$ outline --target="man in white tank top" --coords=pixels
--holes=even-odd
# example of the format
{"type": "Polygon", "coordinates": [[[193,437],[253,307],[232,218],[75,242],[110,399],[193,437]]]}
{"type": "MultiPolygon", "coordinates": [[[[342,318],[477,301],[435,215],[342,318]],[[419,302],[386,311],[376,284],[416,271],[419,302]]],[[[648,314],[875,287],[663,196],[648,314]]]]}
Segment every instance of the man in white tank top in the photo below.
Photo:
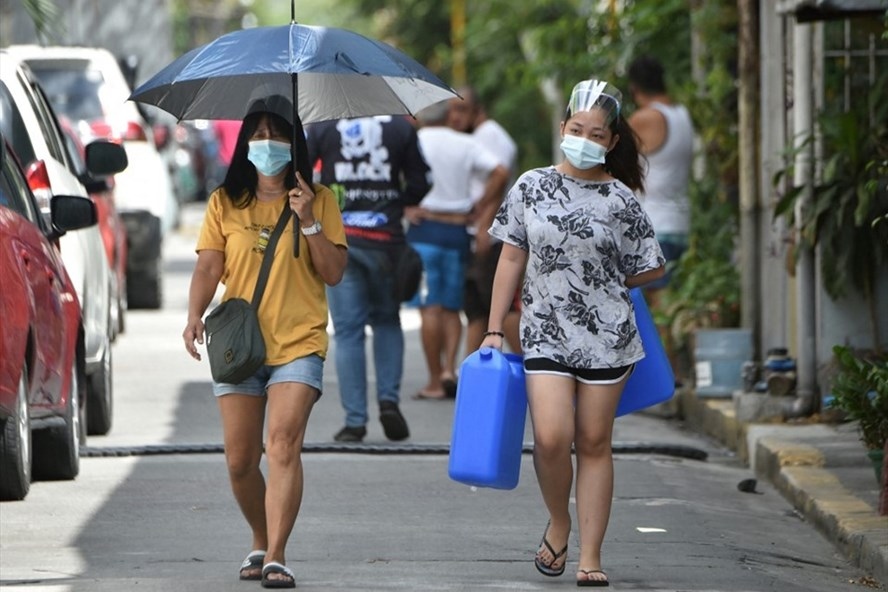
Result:
{"type": "MultiPolygon", "coordinates": [[[[628,70],[629,88],[638,109],[628,118],[628,123],[638,136],[640,152],[646,159],[645,191],[639,196],[650,218],[667,263],[667,273],[660,279],[645,286],[645,293],[652,310],[658,306],[658,291],[668,284],[675,263],[687,249],[690,226],[690,208],[688,185],[693,156],[694,129],[688,110],[682,105],[674,103],[667,92],[662,65],[654,57],[642,56],[632,62],[628,70]]],[[[666,347],[673,358],[667,331],[661,331],[666,338],[666,347]]],[[[673,362],[674,373],[679,377],[678,369],[673,362]]]]}

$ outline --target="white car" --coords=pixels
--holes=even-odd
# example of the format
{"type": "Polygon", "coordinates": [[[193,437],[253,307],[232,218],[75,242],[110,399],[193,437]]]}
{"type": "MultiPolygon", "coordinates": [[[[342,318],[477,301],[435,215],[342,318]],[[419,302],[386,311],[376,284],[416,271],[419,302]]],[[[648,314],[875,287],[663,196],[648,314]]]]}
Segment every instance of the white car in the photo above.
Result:
{"type": "MultiPolygon", "coordinates": [[[[88,197],[85,187],[76,174],[75,168],[54,112],[28,68],[0,49],[0,128],[19,159],[43,213],[49,221],[49,203],[52,196],[59,194],[88,197]]],[[[87,389],[88,434],[106,434],[111,428],[113,375],[111,343],[113,330],[111,326],[112,313],[111,272],[99,229],[94,226],[67,233],[59,239],[62,260],[71,279],[81,306],[84,331],[87,389]]],[[[121,166],[126,166],[125,154],[118,149],[121,166]]]]}
{"type": "Polygon", "coordinates": [[[179,205],[167,164],[155,146],[152,131],[134,103],[128,100],[131,90],[114,55],[106,49],[87,47],[44,47],[33,45],[15,45],[8,48],[9,53],[26,62],[45,90],[56,111],[75,123],[84,143],[97,138],[123,142],[130,163],[126,170],[115,176],[117,208],[126,226],[128,242],[127,279],[129,308],[160,308],[162,304],[162,241],[167,232],[177,225],[179,214],[179,205]]]}

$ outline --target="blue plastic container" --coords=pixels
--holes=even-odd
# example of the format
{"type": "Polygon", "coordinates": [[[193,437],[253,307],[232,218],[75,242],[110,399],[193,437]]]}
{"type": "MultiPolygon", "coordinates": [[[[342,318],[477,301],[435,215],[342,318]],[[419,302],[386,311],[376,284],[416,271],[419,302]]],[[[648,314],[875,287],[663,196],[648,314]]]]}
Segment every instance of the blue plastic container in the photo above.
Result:
{"type": "Polygon", "coordinates": [[[675,388],[674,374],[667,355],[663,347],[659,334],[640,289],[634,288],[629,291],[635,311],[635,319],[645,352],[645,358],[638,362],[624,389],[616,413],[617,417],[666,401],[673,396],[675,388]]]}
{"type": "Polygon", "coordinates": [[[469,485],[499,489],[513,489],[518,485],[527,409],[527,401],[522,356],[501,352],[493,348],[482,348],[466,358],[460,368],[449,457],[448,473],[451,479],[469,485]]]}
{"type": "Polygon", "coordinates": [[[752,337],[750,329],[729,328],[727,329],[697,329],[695,336],[695,347],[694,351],[696,378],[695,392],[698,397],[731,397],[734,391],[743,388],[742,369],[744,362],[751,359],[753,355],[752,337]]]}

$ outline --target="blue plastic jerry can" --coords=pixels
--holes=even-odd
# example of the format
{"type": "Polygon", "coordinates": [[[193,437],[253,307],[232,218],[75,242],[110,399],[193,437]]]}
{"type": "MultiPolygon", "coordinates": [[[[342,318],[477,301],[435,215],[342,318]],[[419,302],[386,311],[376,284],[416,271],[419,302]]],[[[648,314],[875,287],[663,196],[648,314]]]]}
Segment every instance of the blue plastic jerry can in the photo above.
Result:
{"type": "Polygon", "coordinates": [[[522,356],[501,352],[493,348],[482,348],[466,358],[460,368],[451,441],[448,472],[451,479],[469,485],[499,489],[513,489],[518,485],[527,409],[527,400],[522,356]]]}
{"type": "Polygon", "coordinates": [[[640,288],[632,288],[630,294],[635,311],[636,323],[646,356],[636,364],[633,372],[625,385],[616,413],[617,417],[666,401],[672,397],[675,389],[675,382],[672,368],[640,288]]]}

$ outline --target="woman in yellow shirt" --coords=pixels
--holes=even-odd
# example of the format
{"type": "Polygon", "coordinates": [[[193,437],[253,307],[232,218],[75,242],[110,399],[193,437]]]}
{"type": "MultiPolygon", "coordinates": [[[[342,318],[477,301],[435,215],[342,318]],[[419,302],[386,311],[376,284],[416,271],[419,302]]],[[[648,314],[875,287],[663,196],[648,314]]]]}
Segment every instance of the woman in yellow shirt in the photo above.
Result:
{"type": "Polygon", "coordinates": [[[250,112],[244,120],[225,180],[210,196],[196,249],[199,256],[191,279],[187,324],[183,334],[188,354],[200,361],[195,343],[204,344],[204,315],[221,281],[225,286],[223,300],[239,297],[250,302],[267,242],[284,207],[290,207],[301,225],[299,257],[293,257],[293,217],[286,225],[275,250],[265,293],[257,311],[267,350],[266,364],[241,384],[213,383],[221,415],[226,459],[233,493],[252,531],[252,549],[240,568],[240,579],[261,580],[264,587],[294,588],[295,577],[286,565],[285,548],[301,503],[303,484],[301,454],[306,426],[312,407],[321,395],[323,368],[328,346],[327,323],[328,315],[325,287],[340,282],[346,263],[346,240],[337,200],[328,187],[310,184],[295,171],[291,159],[292,126],[287,119],[269,110],[250,112]],[[260,471],[266,412],[268,417],[267,445],[268,479],[260,471]]]}

